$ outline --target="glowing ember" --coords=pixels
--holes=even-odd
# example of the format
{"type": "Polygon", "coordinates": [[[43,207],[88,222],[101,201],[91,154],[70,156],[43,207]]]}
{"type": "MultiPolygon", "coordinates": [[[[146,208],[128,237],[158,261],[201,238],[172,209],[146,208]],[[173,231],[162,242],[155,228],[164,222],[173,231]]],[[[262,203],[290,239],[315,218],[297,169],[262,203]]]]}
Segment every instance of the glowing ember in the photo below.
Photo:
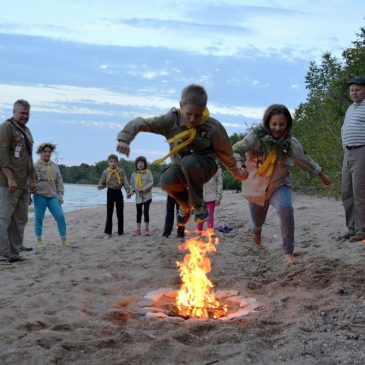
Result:
{"type": "Polygon", "coordinates": [[[176,262],[179,270],[182,283],[176,297],[176,304],[180,316],[185,317],[208,318],[219,318],[225,315],[228,309],[226,305],[222,305],[216,298],[213,289],[214,286],[207,276],[211,269],[210,259],[206,255],[216,251],[216,246],[219,242],[218,238],[214,236],[212,230],[208,230],[202,233],[202,237],[188,238],[184,244],[179,245],[179,249],[188,251],[182,262],[176,262]]]}

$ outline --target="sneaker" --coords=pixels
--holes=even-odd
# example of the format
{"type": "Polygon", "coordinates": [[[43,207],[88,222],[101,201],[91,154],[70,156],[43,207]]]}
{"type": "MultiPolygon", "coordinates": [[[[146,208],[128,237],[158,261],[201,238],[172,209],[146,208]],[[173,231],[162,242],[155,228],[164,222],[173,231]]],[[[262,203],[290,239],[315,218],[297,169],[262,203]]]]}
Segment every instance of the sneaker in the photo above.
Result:
{"type": "Polygon", "coordinates": [[[188,222],[190,218],[191,214],[190,210],[186,211],[185,211],[181,208],[180,207],[177,216],[177,225],[180,226],[185,226],[188,222]]]}
{"type": "Polygon", "coordinates": [[[36,248],[39,249],[45,249],[47,248],[47,244],[41,241],[36,243],[36,248]]]}
{"type": "Polygon", "coordinates": [[[72,248],[77,246],[73,246],[75,245],[69,241],[65,240],[67,241],[64,241],[62,242],[63,246],[67,248],[72,248]]]}
{"type": "Polygon", "coordinates": [[[133,233],[134,236],[138,236],[141,235],[141,230],[140,229],[136,229],[133,233]]]}
{"type": "Polygon", "coordinates": [[[184,226],[178,226],[177,231],[177,237],[180,238],[184,238],[185,236],[185,230],[184,226]]]}
{"type": "Polygon", "coordinates": [[[194,219],[196,223],[200,223],[205,222],[208,218],[209,214],[205,206],[201,206],[203,207],[195,208],[194,211],[194,219]]]}
{"type": "Polygon", "coordinates": [[[354,242],[361,241],[365,240],[365,232],[357,232],[356,234],[352,235],[349,239],[350,242],[354,242]]]}
{"type": "Polygon", "coordinates": [[[150,233],[148,229],[144,229],[143,233],[145,237],[146,236],[150,236],[150,233]]]}

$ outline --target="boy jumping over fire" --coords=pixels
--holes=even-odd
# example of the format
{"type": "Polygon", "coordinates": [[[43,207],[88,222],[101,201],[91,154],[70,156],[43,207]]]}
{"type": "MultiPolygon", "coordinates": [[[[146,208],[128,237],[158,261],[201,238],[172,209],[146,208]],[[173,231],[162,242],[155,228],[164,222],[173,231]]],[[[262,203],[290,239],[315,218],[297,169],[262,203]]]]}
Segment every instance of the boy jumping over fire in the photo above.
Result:
{"type": "Polygon", "coordinates": [[[130,152],[130,144],[139,132],[149,132],[165,136],[170,146],[170,152],[162,158],[153,163],[161,163],[170,156],[172,162],[162,174],[160,180],[161,187],[170,196],[177,201],[180,207],[177,219],[178,225],[183,226],[188,222],[193,208],[196,222],[201,222],[207,219],[208,213],[203,201],[203,185],[217,172],[216,157],[220,160],[235,178],[242,180],[246,178],[245,170],[237,168],[230,141],[225,129],[219,121],[210,117],[207,107],[207,93],[202,86],[191,84],[183,89],[180,102],[180,109],[172,108],[168,113],[152,118],[143,118],[139,117],[129,122],[117,136],[118,142],[117,151],[128,156],[130,152]]]}

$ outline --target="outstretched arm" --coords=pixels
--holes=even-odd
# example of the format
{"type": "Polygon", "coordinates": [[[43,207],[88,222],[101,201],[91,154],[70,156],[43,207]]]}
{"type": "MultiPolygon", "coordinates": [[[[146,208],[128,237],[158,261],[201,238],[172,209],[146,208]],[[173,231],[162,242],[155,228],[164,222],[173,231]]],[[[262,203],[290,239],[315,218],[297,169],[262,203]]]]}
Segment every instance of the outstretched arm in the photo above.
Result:
{"type": "Polygon", "coordinates": [[[119,141],[117,146],[116,149],[119,153],[124,154],[128,157],[130,153],[130,148],[127,142],[119,141]]]}
{"type": "Polygon", "coordinates": [[[121,153],[126,155],[128,157],[130,153],[130,144],[139,132],[149,132],[162,135],[168,137],[171,129],[178,117],[178,112],[174,107],[168,113],[155,117],[149,118],[145,118],[139,117],[134,119],[126,124],[121,132],[120,131],[117,137],[118,143],[116,150],[121,153]]]}

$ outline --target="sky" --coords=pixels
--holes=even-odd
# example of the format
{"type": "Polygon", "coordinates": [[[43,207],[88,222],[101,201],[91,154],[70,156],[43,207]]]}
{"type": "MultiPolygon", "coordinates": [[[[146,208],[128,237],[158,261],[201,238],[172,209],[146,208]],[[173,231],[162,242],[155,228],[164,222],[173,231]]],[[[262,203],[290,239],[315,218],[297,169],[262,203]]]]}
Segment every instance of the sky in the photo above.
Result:
{"type": "MultiPolygon", "coordinates": [[[[0,0],[0,122],[12,116],[12,105],[18,99],[27,99],[32,107],[28,124],[35,141],[35,146],[47,141],[57,144],[56,162],[67,165],[92,164],[106,159],[109,154],[115,152],[117,134],[127,122],[138,116],[147,117],[166,113],[172,107],[178,107],[182,88],[191,83],[202,84],[208,92],[208,105],[211,116],[222,122],[229,135],[244,132],[248,126],[259,123],[265,109],[274,102],[284,104],[292,111],[306,99],[305,77],[311,61],[319,62],[324,51],[340,57],[342,50],[350,48],[365,20],[365,2],[361,0],[346,1],[326,0],[261,1],[257,0],[182,0],[178,1],[146,0],[0,0]]],[[[129,160],[143,154],[151,162],[168,152],[168,145],[162,136],[141,132],[131,144],[129,160]]]]}

